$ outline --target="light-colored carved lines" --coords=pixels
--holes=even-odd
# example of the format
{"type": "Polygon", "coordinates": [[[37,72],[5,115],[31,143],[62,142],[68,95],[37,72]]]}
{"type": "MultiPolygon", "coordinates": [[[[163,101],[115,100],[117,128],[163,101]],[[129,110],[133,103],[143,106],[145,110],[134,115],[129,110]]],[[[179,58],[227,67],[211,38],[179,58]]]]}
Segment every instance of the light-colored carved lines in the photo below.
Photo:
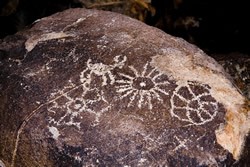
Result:
{"type": "Polygon", "coordinates": [[[74,119],[75,118],[80,115],[78,114],[82,112],[85,110],[86,110],[86,103],[83,99],[79,98],[72,98],[67,94],[66,93],[63,97],[64,101],[64,105],[59,104],[57,101],[54,101],[48,109],[48,111],[52,113],[54,115],[58,114],[55,112],[58,110],[66,111],[64,112],[66,113],[62,116],[57,120],[56,121],[53,117],[49,117],[49,122],[56,125],[57,126],[63,125],[72,126],[72,125],[78,127],[76,128],[80,129],[80,122],[75,122],[74,119]],[[82,104],[78,103],[76,105],[76,101],[80,101],[81,103],[82,104]],[[67,118],[69,119],[66,119],[67,118]]]}
{"type": "Polygon", "coordinates": [[[115,77],[112,73],[112,70],[116,68],[122,68],[127,59],[127,57],[125,56],[121,59],[121,55],[114,57],[114,64],[112,65],[108,65],[101,63],[92,63],[92,59],[88,59],[87,63],[87,67],[86,69],[82,71],[80,76],[81,78],[81,82],[85,82],[91,80],[92,75],[96,75],[97,76],[102,77],[102,86],[106,86],[108,83],[108,78],[110,81],[111,86],[115,81],[115,77]]]}
{"type": "Polygon", "coordinates": [[[176,151],[183,148],[184,149],[188,150],[187,143],[187,142],[190,140],[186,139],[181,140],[179,137],[175,136],[173,137],[178,141],[178,145],[175,147],[173,151],[176,151]]]}
{"type": "Polygon", "coordinates": [[[116,80],[116,91],[120,94],[119,99],[121,100],[125,98],[129,98],[127,106],[130,107],[136,105],[140,109],[144,106],[146,106],[149,110],[153,110],[153,105],[152,100],[155,99],[161,103],[163,103],[163,96],[167,96],[169,95],[168,91],[165,87],[170,84],[167,80],[160,79],[158,79],[165,75],[158,71],[154,68],[150,67],[149,63],[147,62],[143,68],[142,72],[141,73],[133,66],[129,66],[129,69],[132,71],[133,75],[131,75],[123,73],[119,73],[119,74],[122,79],[120,79],[116,80]]]}
{"type": "Polygon", "coordinates": [[[15,165],[15,161],[18,148],[19,144],[20,136],[22,133],[24,129],[28,123],[33,117],[34,116],[37,114],[38,114],[43,110],[39,110],[43,107],[50,104],[59,99],[65,95],[77,89],[83,85],[75,85],[75,86],[65,92],[61,94],[59,94],[51,99],[47,101],[47,102],[40,105],[28,115],[25,117],[22,123],[17,131],[16,139],[15,144],[15,145],[12,156],[11,167],[14,167],[15,165]]]}
{"type": "Polygon", "coordinates": [[[177,118],[182,121],[187,122],[191,125],[200,125],[204,124],[213,120],[217,114],[218,110],[218,103],[212,97],[210,93],[209,92],[209,88],[204,85],[194,82],[188,82],[184,85],[179,85],[175,90],[172,95],[170,100],[171,104],[171,108],[170,112],[172,116],[177,118]],[[185,87],[186,93],[185,97],[184,98],[183,92],[185,87]],[[197,90],[200,89],[200,92],[194,90],[194,86],[195,86],[197,90]],[[191,90],[192,85],[193,87],[191,90]]]}
{"type": "MultiPolygon", "coordinates": [[[[48,111],[51,113],[49,118],[49,122],[57,126],[64,125],[71,126],[73,125],[80,129],[80,122],[74,121],[77,116],[78,118],[81,112],[88,112],[94,114],[96,118],[94,124],[98,124],[101,114],[106,111],[111,107],[107,100],[105,99],[104,94],[100,87],[95,87],[91,86],[94,77],[101,77],[102,81],[102,85],[100,86],[105,86],[109,84],[112,85],[115,81],[115,77],[112,73],[113,68],[122,68],[127,59],[126,56],[122,57],[123,56],[117,56],[113,58],[114,63],[110,65],[105,64],[101,63],[92,63],[92,59],[88,59],[86,66],[87,66],[80,74],[80,78],[81,86],[77,90],[78,94],[79,95],[75,96],[71,94],[63,93],[68,89],[68,85],[64,87],[63,90],[59,90],[56,94],[64,94],[60,99],[53,101],[48,108],[48,111]],[[58,114],[57,111],[65,112],[57,119],[52,118],[58,114]],[[102,108],[97,111],[92,106],[101,106],[102,108]],[[59,104],[59,101],[63,101],[64,102],[59,104]]],[[[70,87],[72,84],[70,81],[70,87]]],[[[72,50],[72,55],[74,52],[72,50]]],[[[81,118],[77,120],[81,120],[81,118]]]]}
{"type": "Polygon", "coordinates": [[[95,115],[95,117],[94,124],[97,125],[99,121],[101,114],[109,110],[110,106],[108,102],[104,97],[103,92],[97,88],[89,88],[84,91],[81,90],[82,86],[75,91],[81,92],[80,93],[80,95],[76,96],[75,97],[69,94],[64,94],[61,98],[57,100],[52,102],[48,108],[48,111],[52,114],[50,114],[48,119],[49,123],[53,124],[57,126],[63,125],[70,126],[74,126],[78,128],[80,131],[80,126],[82,118],[80,114],[83,112],[87,112],[95,115]],[[96,110],[91,107],[97,104],[102,104],[104,103],[105,105],[100,110],[96,111],[96,110]],[[91,98],[86,97],[88,93],[93,95],[95,95],[91,98]],[[59,114],[60,118],[55,119],[55,118],[57,114],[59,114]],[[63,114],[57,113],[57,111],[59,111],[63,113],[63,114]],[[81,118],[79,119],[74,119],[76,118],[81,118]],[[64,102],[59,102],[62,101],[64,102]],[[80,121],[75,121],[78,120],[80,121]]]}

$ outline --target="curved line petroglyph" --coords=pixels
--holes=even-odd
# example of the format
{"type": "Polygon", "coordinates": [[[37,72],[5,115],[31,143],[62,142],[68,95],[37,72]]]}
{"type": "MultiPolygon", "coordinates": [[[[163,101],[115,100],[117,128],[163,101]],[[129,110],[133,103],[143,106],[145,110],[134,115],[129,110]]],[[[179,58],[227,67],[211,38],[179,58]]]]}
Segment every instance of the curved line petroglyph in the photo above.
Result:
{"type": "Polygon", "coordinates": [[[189,82],[185,84],[187,85],[179,85],[175,90],[172,95],[170,100],[171,104],[171,107],[170,114],[174,117],[182,121],[190,123],[189,125],[200,125],[204,124],[213,120],[217,114],[218,110],[218,103],[214,100],[209,92],[209,89],[204,85],[194,82],[189,82]],[[193,91],[189,86],[194,85],[199,86],[205,90],[207,91],[196,95],[193,91]],[[191,99],[187,99],[178,93],[181,88],[187,88],[188,91],[191,96],[191,99]],[[212,101],[208,101],[204,100],[204,96],[205,97],[210,95],[213,100],[212,101]],[[183,102],[184,104],[178,106],[175,99],[177,99],[183,102]],[[195,108],[190,104],[194,104],[194,102],[197,106],[195,108]]]}
{"type": "Polygon", "coordinates": [[[82,71],[80,75],[80,80],[82,87],[78,89],[78,97],[72,97],[72,95],[66,94],[63,96],[64,100],[64,104],[60,105],[57,101],[54,101],[48,109],[49,113],[56,114],[56,110],[60,109],[62,110],[66,110],[66,112],[59,120],[55,120],[53,117],[49,117],[49,122],[58,126],[61,125],[69,125],[67,126],[73,125],[80,129],[80,122],[72,121],[77,117],[78,117],[81,112],[88,112],[93,114],[96,116],[95,123],[97,125],[99,121],[99,117],[100,117],[102,113],[109,110],[110,108],[109,102],[105,99],[104,92],[96,87],[92,87],[91,85],[93,77],[102,77],[102,86],[111,85],[115,82],[115,77],[112,73],[112,70],[116,68],[122,68],[128,57],[115,56],[113,60],[115,64],[108,65],[101,63],[92,63],[92,59],[88,59],[86,64],[87,68],[82,71]],[[102,103],[108,104],[99,111],[92,110],[91,107],[94,103],[102,103]],[[92,99],[86,98],[86,95],[90,92],[96,96],[92,99]],[[107,81],[110,80],[110,82],[107,81]]]}
{"type": "MultiPolygon", "coordinates": [[[[210,88],[202,84],[190,81],[185,84],[179,85],[173,90],[168,88],[172,84],[171,82],[166,74],[159,71],[154,67],[150,66],[150,62],[146,62],[144,66],[140,69],[135,68],[135,66],[131,65],[125,66],[129,71],[123,70],[126,62],[127,64],[127,57],[119,55],[113,58],[113,64],[105,64],[101,62],[94,63],[93,59],[88,59],[86,63],[86,67],[79,75],[79,83],[73,83],[70,79],[68,84],[62,89],[52,93],[50,99],[45,103],[39,106],[26,117],[18,130],[16,138],[15,147],[13,153],[11,166],[14,166],[16,156],[21,133],[31,118],[35,115],[39,113],[41,108],[47,106],[49,126],[47,127],[53,127],[63,125],[70,126],[75,126],[79,131],[82,119],[81,114],[83,112],[87,112],[95,115],[94,126],[99,125],[99,119],[103,113],[110,110],[116,101],[109,102],[103,88],[114,88],[116,94],[114,99],[123,101],[127,107],[137,107],[140,109],[146,108],[150,111],[159,104],[170,103],[170,111],[168,111],[172,117],[184,122],[197,126],[202,125],[211,121],[216,117],[218,110],[218,104],[209,92],[210,88]],[[179,93],[182,88],[186,88],[190,96],[188,99],[179,93]],[[193,86],[197,86],[203,89],[199,94],[196,93],[190,88],[193,86]],[[60,118],[56,120],[54,117],[58,112],[62,112],[60,118]],[[101,81],[100,86],[91,84],[96,81],[94,80],[101,81]],[[176,98],[184,104],[180,105],[176,102],[176,98]],[[87,94],[92,94],[92,99],[88,98],[87,94]],[[204,100],[206,96],[210,96],[210,100],[204,100]],[[98,109],[92,107],[98,105],[98,109]],[[59,103],[61,99],[64,103],[59,103]],[[115,74],[113,71],[117,69],[115,74]],[[75,90],[77,93],[73,94],[75,90]],[[196,106],[193,105],[195,102],[196,106]]],[[[59,131],[55,131],[54,138],[58,138],[59,134],[59,131]]],[[[176,148],[176,151],[180,147],[185,147],[185,143],[176,148]]],[[[69,53],[74,54],[75,50],[69,53]]]]}
{"type": "MultiPolygon", "coordinates": [[[[99,116],[100,118],[101,114],[109,110],[110,108],[109,104],[103,95],[103,91],[96,89],[98,88],[88,88],[79,96],[81,97],[72,97],[68,94],[64,94],[61,98],[64,98],[64,104],[62,105],[57,101],[56,100],[52,102],[50,107],[48,108],[48,112],[52,113],[51,114],[51,115],[56,114],[57,109],[58,110],[64,110],[66,111],[64,115],[60,117],[60,120],[56,120],[52,117],[54,116],[49,116],[48,120],[50,121],[48,122],[57,126],[63,125],[72,126],[72,125],[76,127],[80,130],[80,125],[81,121],[78,121],[74,120],[79,116],[80,120],[83,118],[79,114],[83,112],[88,112],[95,115],[96,119],[95,120],[95,124],[97,125],[99,121],[99,116]],[[95,111],[89,107],[95,103],[101,103],[99,102],[103,102],[108,105],[107,106],[102,108],[100,111],[95,111]],[[84,96],[90,91],[96,95],[94,99],[86,99],[84,96]]],[[[78,88],[78,91],[80,91],[80,88],[78,88]]]]}
{"type": "MultiPolygon", "coordinates": [[[[15,165],[15,161],[19,143],[20,137],[23,131],[27,124],[36,114],[40,113],[42,107],[53,104],[47,108],[49,112],[55,113],[54,109],[58,107],[62,110],[64,106],[60,107],[56,101],[62,98],[66,98],[67,100],[66,107],[68,110],[70,105],[74,105],[76,110],[80,105],[74,104],[76,100],[80,100],[84,104],[80,108],[92,113],[96,115],[96,121],[97,123],[101,114],[109,108],[109,106],[98,113],[86,107],[86,104],[90,104],[99,100],[106,102],[103,96],[103,92],[97,96],[97,99],[92,100],[86,100],[82,98],[88,91],[93,90],[89,87],[91,82],[91,78],[93,74],[102,77],[103,81],[102,85],[105,86],[107,83],[107,75],[110,79],[112,85],[114,81],[114,77],[110,71],[116,68],[122,68],[128,57],[124,56],[121,61],[121,56],[116,56],[113,60],[115,61],[114,65],[107,65],[100,63],[93,64],[90,58],[87,63],[87,67],[80,75],[80,81],[81,83],[76,85],[69,80],[69,85],[66,85],[63,89],[51,94],[51,98],[45,103],[39,106],[28,115],[24,119],[24,120],[17,131],[16,139],[12,157],[11,166],[12,167],[15,165]],[[82,96],[80,99],[70,97],[69,94],[74,91],[80,89],[83,91],[82,96]],[[84,75],[87,74],[87,77],[84,75]]],[[[63,123],[70,125],[74,125],[79,128],[81,123],[72,121],[74,117],[78,116],[79,112],[74,112],[70,109],[57,123],[59,125],[63,122],[63,118],[70,115],[70,121],[63,123]]],[[[50,122],[56,123],[57,122],[50,117],[50,122]]],[[[74,48],[70,53],[75,52],[74,48]]]]}

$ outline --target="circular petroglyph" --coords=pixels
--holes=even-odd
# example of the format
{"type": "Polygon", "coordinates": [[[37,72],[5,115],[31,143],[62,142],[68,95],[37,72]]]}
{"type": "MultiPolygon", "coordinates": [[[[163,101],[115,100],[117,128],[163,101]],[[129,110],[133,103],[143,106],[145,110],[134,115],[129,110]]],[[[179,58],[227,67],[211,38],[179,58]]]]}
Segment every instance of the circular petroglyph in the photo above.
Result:
{"type": "Polygon", "coordinates": [[[135,78],[133,81],[133,82],[132,86],[136,89],[141,90],[139,89],[144,90],[149,90],[153,88],[155,86],[153,82],[150,78],[144,77],[137,77],[139,78],[135,78]]]}
{"type": "Polygon", "coordinates": [[[116,80],[116,91],[120,94],[119,99],[123,99],[128,98],[128,103],[127,105],[128,107],[137,105],[140,110],[143,106],[147,106],[148,110],[152,110],[153,106],[152,100],[155,99],[159,102],[163,104],[163,96],[168,96],[170,91],[167,87],[170,83],[168,80],[167,76],[158,71],[154,68],[150,67],[149,62],[147,62],[144,66],[142,72],[138,70],[133,66],[129,66],[130,71],[132,71],[132,75],[124,73],[119,73],[119,75],[123,78],[121,79],[116,80]]]}
{"type": "Polygon", "coordinates": [[[114,13],[94,10],[76,9],[71,9],[41,20],[33,25],[30,30],[26,30],[5,39],[0,44],[0,48],[7,52],[7,57],[1,60],[0,91],[1,133],[0,166],[36,166],[40,164],[44,166],[188,166],[232,166],[233,158],[238,158],[243,147],[244,137],[247,133],[249,123],[246,109],[242,107],[244,98],[232,86],[223,70],[211,59],[194,46],[178,38],[172,37],[136,21],[114,13]]]}
{"type": "Polygon", "coordinates": [[[195,82],[189,82],[185,85],[179,85],[175,90],[171,98],[171,108],[170,112],[173,117],[177,118],[182,121],[187,122],[191,125],[201,125],[211,121],[216,117],[218,110],[218,104],[214,98],[211,95],[209,91],[209,87],[206,85],[195,82]]]}
{"type": "Polygon", "coordinates": [[[105,98],[102,88],[107,85],[112,85],[115,81],[115,77],[112,72],[115,68],[122,68],[127,58],[128,57],[115,56],[113,60],[114,64],[107,65],[101,62],[93,63],[91,59],[88,59],[86,63],[86,67],[80,74],[79,78],[80,85],[76,83],[69,82],[70,86],[66,86],[61,90],[55,93],[55,95],[60,95],[60,97],[49,104],[48,111],[49,111],[48,118],[50,124],[57,126],[64,126],[62,125],[71,126],[76,126],[79,130],[82,118],[81,113],[83,112],[87,112],[95,115],[94,125],[98,125],[100,115],[109,110],[111,106],[109,102],[105,98]],[[95,84],[100,80],[101,84],[95,84]]]}

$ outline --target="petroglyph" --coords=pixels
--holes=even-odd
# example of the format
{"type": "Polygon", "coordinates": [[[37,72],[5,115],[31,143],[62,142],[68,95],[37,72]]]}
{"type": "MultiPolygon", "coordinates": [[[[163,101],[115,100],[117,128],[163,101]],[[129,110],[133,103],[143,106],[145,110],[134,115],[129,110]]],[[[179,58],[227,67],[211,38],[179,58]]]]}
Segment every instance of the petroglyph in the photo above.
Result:
{"type": "Polygon", "coordinates": [[[146,105],[149,110],[152,110],[153,106],[152,99],[155,99],[162,103],[163,103],[163,99],[162,96],[168,96],[169,94],[169,90],[165,87],[170,84],[165,75],[158,71],[154,68],[150,67],[149,63],[147,62],[143,68],[142,73],[133,66],[129,66],[129,69],[133,72],[133,76],[125,73],[119,73],[119,75],[124,79],[120,79],[116,80],[116,90],[121,96],[118,98],[122,99],[127,98],[129,99],[128,106],[128,107],[136,105],[141,109],[142,107],[146,105]],[[165,78],[164,80],[161,78],[165,78]]]}
{"type": "Polygon", "coordinates": [[[81,82],[85,82],[91,79],[91,76],[94,75],[101,76],[102,78],[102,86],[108,85],[107,84],[108,78],[110,81],[111,86],[115,82],[115,78],[113,74],[110,72],[115,68],[122,68],[128,57],[124,56],[121,61],[121,56],[116,56],[114,59],[115,64],[113,65],[106,65],[102,63],[92,63],[92,61],[90,58],[87,62],[87,67],[83,72],[82,70],[81,77],[81,82]],[[86,74],[87,72],[87,76],[86,74]]]}
{"type": "Polygon", "coordinates": [[[57,140],[60,135],[60,134],[57,128],[53,126],[50,127],[48,126],[49,131],[52,135],[55,140],[57,140]]]}
{"type": "Polygon", "coordinates": [[[180,149],[186,149],[187,151],[188,148],[186,144],[188,140],[189,141],[190,140],[186,139],[181,140],[179,137],[175,136],[173,137],[177,140],[178,144],[174,149],[173,151],[176,151],[180,149]]]}
{"type": "Polygon", "coordinates": [[[170,100],[171,104],[171,108],[170,112],[172,116],[177,118],[182,121],[190,123],[187,125],[200,125],[204,124],[213,120],[217,114],[218,110],[218,104],[215,99],[211,96],[209,89],[210,88],[206,85],[200,84],[196,82],[190,82],[190,81],[183,85],[178,85],[173,93],[173,94],[170,100]]]}
{"type": "MultiPolygon", "coordinates": [[[[89,58],[86,64],[87,68],[82,71],[80,75],[80,80],[79,78],[81,84],[76,89],[74,88],[77,86],[70,80],[68,85],[67,85],[62,89],[50,95],[53,97],[64,94],[63,96],[56,100],[51,103],[48,108],[49,113],[49,123],[55,126],[67,125],[68,126],[76,126],[80,131],[80,126],[82,118],[81,113],[84,112],[88,112],[95,115],[95,119],[93,125],[94,126],[98,125],[99,119],[102,114],[103,113],[109,110],[111,106],[104,96],[104,91],[100,88],[108,84],[112,85],[115,81],[115,77],[112,73],[112,70],[116,68],[122,68],[127,59],[126,57],[117,56],[113,58],[114,64],[108,65],[101,63],[92,63],[92,60],[89,58]],[[92,82],[94,77],[101,77],[102,81],[101,87],[94,86],[92,82]],[[75,89],[75,91],[71,91],[68,93],[63,93],[68,91],[70,89],[75,89]],[[60,118],[55,119],[56,115],[60,115],[60,118]],[[57,114],[57,111],[62,112],[57,114]]],[[[74,50],[71,52],[75,52],[75,48],[74,50]]]]}
{"type": "MultiPolygon", "coordinates": [[[[140,109],[147,109],[151,111],[154,107],[158,107],[159,104],[164,106],[164,102],[169,103],[169,97],[171,106],[170,113],[171,116],[189,124],[187,125],[201,125],[213,120],[218,111],[218,104],[209,92],[209,86],[190,81],[185,84],[178,85],[173,92],[168,86],[172,84],[167,75],[159,71],[154,67],[150,66],[150,62],[146,62],[144,66],[140,69],[132,65],[125,66],[128,57],[119,55],[113,58],[113,63],[107,64],[100,62],[96,62],[89,58],[86,63],[86,68],[79,74],[79,80],[75,83],[70,79],[67,84],[63,88],[52,93],[47,103],[39,106],[47,105],[48,115],[48,129],[52,137],[56,140],[61,137],[60,133],[61,127],[67,126],[70,127],[75,127],[80,131],[83,118],[82,113],[87,113],[95,115],[92,121],[92,127],[99,125],[102,114],[112,109],[115,104],[115,101],[109,101],[106,97],[107,95],[103,88],[108,86],[108,89],[113,89],[117,93],[113,99],[124,100],[127,106],[128,107],[137,107],[140,109]],[[115,69],[118,69],[115,74],[114,71],[115,69]],[[96,85],[96,82],[102,82],[100,83],[96,85]],[[128,71],[124,70],[126,67],[128,71]]],[[[183,148],[187,149],[186,143],[188,140],[181,140],[175,136],[174,137],[180,144],[172,151],[176,151],[183,148]]],[[[14,162],[19,140],[19,136],[26,123],[24,123],[19,131],[13,156],[13,162],[14,162]]],[[[39,109],[39,108],[27,117],[27,122],[39,109]]],[[[68,55],[71,57],[75,55],[75,47],[68,55]]]]}
{"type": "Polygon", "coordinates": [[[0,90],[0,102],[1,122],[4,126],[0,126],[2,144],[0,148],[0,166],[36,166],[40,164],[44,166],[162,166],[233,166],[234,160],[239,160],[244,145],[245,137],[249,129],[248,107],[244,97],[235,89],[222,68],[211,58],[197,48],[181,39],[167,35],[163,32],[121,15],[109,12],[81,9],[70,9],[44,19],[35,24],[31,28],[4,39],[0,45],[1,53],[4,57],[1,61],[0,90]]]}
{"type": "Polygon", "coordinates": [[[51,124],[55,124],[56,126],[65,125],[72,126],[70,125],[76,126],[79,130],[80,128],[80,122],[75,122],[74,119],[75,118],[79,116],[79,113],[83,112],[85,107],[85,101],[81,99],[77,98],[72,98],[68,95],[66,94],[56,101],[52,102],[52,104],[48,109],[48,110],[51,114],[49,116],[49,123],[51,124]],[[66,113],[57,120],[54,118],[52,116],[58,114],[57,111],[63,112],[59,110],[63,110],[66,113]],[[64,100],[64,104],[63,106],[57,101],[59,101],[63,98],[64,100]]]}

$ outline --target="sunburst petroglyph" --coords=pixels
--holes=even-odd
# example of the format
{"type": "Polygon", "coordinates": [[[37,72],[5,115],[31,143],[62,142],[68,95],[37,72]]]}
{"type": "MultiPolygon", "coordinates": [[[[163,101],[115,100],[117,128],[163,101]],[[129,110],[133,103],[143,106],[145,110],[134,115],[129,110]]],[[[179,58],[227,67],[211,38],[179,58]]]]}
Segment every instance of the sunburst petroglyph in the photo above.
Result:
{"type": "Polygon", "coordinates": [[[145,105],[149,110],[153,110],[153,105],[152,100],[155,99],[162,103],[163,103],[163,96],[167,96],[169,95],[169,91],[166,87],[170,84],[165,75],[158,71],[154,68],[150,67],[149,62],[147,62],[143,68],[141,73],[139,70],[138,70],[133,66],[129,66],[129,69],[132,71],[133,75],[131,75],[124,73],[119,73],[119,75],[123,78],[121,79],[116,80],[117,85],[116,86],[116,90],[121,96],[119,97],[120,99],[129,98],[128,107],[136,105],[141,109],[145,105]],[[161,79],[164,78],[166,79],[161,79]]]}
{"type": "Polygon", "coordinates": [[[77,122],[73,122],[74,118],[79,116],[82,111],[95,114],[97,123],[102,113],[109,110],[114,104],[106,99],[102,87],[109,85],[113,85],[112,87],[118,95],[115,98],[124,102],[127,107],[138,107],[139,109],[146,108],[152,111],[153,107],[153,103],[157,108],[161,104],[167,103],[171,105],[168,111],[172,117],[188,123],[188,125],[202,125],[211,121],[216,117],[218,110],[218,104],[209,92],[209,86],[194,82],[188,81],[187,83],[178,85],[174,91],[168,87],[172,84],[167,75],[150,66],[150,62],[146,62],[144,66],[141,68],[133,66],[134,65],[127,66],[127,71],[115,73],[113,71],[115,68],[124,69],[125,62],[127,61],[127,57],[117,56],[113,58],[114,63],[109,65],[99,62],[94,64],[90,58],[86,63],[87,67],[80,73],[80,79],[81,85],[74,91],[78,92],[76,97],[73,92],[67,93],[59,99],[53,102],[48,110],[52,115],[56,113],[56,110],[60,110],[60,106],[64,106],[65,114],[56,123],[52,116],[49,121],[55,125],[59,125],[63,124],[68,125],[74,125],[80,129],[80,124],[77,122]],[[96,87],[92,83],[95,79],[93,78],[101,78],[102,84],[96,87]],[[97,113],[93,107],[98,107],[99,112],[97,113]],[[63,105],[58,103],[64,99],[63,105]],[[66,123],[64,119],[69,117],[70,117],[66,123]]]}
{"type": "Polygon", "coordinates": [[[171,36],[135,20],[119,14],[95,10],[78,9],[64,11],[40,20],[29,29],[3,39],[0,45],[1,52],[4,56],[0,64],[0,108],[1,122],[0,166],[119,166],[230,166],[241,163],[249,164],[245,158],[249,156],[245,145],[250,125],[247,101],[233,85],[228,76],[219,64],[194,45],[190,45],[185,40],[171,36]]]}

